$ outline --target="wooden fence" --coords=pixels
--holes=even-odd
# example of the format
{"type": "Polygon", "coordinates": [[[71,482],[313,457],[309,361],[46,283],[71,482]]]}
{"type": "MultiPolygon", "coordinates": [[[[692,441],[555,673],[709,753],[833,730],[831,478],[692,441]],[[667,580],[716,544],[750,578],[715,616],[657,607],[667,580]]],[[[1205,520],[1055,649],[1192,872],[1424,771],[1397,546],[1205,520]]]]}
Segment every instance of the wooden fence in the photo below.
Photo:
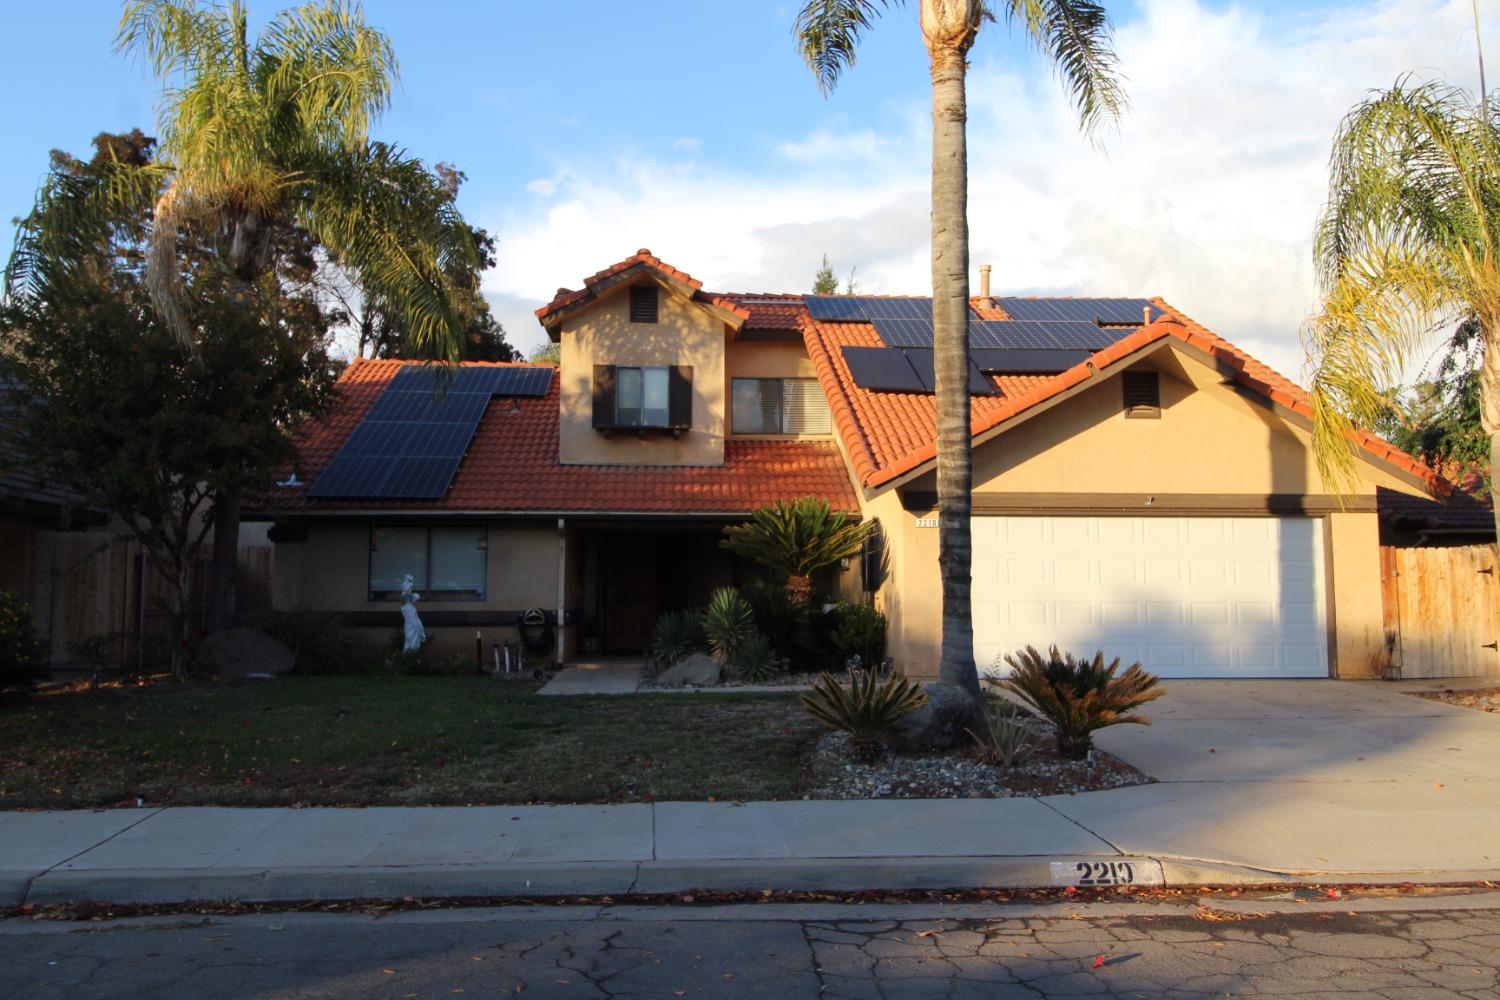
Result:
{"type": "Polygon", "coordinates": [[[1391,654],[1391,676],[1402,678],[1500,676],[1500,564],[1494,544],[1441,547],[1381,547],[1385,631],[1391,654]]]}

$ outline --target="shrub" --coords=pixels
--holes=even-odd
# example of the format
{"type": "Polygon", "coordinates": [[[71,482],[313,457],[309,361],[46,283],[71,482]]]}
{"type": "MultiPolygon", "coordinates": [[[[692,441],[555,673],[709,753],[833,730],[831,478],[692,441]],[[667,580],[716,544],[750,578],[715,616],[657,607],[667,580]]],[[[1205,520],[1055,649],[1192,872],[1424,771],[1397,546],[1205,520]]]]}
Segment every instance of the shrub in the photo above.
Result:
{"type": "Polygon", "coordinates": [[[753,614],[750,606],[734,588],[720,588],[714,592],[701,617],[702,628],[710,651],[714,658],[721,666],[730,667],[735,663],[742,646],[755,632],[753,614]]]}
{"type": "Polygon", "coordinates": [[[28,683],[46,676],[45,650],[35,631],[30,607],[9,591],[0,590],[0,685],[28,683]]]}
{"type": "Polygon", "coordinates": [[[1117,657],[1106,666],[1102,650],[1091,659],[1077,660],[1070,654],[1062,655],[1054,645],[1046,657],[1030,646],[1018,653],[1004,655],[1004,662],[1011,667],[1010,677],[986,678],[987,682],[1019,696],[1024,702],[1055,725],[1058,752],[1067,759],[1083,759],[1093,747],[1092,731],[1120,723],[1150,724],[1149,717],[1129,712],[1165,693],[1157,678],[1136,662],[1116,677],[1120,662],[1117,657]]]}
{"type": "Polygon", "coordinates": [[[780,659],[767,636],[756,632],[743,642],[739,648],[734,667],[735,674],[743,680],[754,682],[763,682],[772,679],[780,670],[780,659]]]}
{"type": "Polygon", "coordinates": [[[245,616],[246,623],[265,632],[288,647],[294,654],[294,672],[303,675],[355,675],[372,673],[381,666],[380,653],[376,644],[343,625],[341,613],[333,611],[296,608],[264,610],[245,616]]]}
{"type": "Polygon", "coordinates": [[[851,605],[840,605],[836,612],[836,622],[831,639],[844,661],[856,655],[860,656],[864,667],[874,670],[878,668],[884,656],[886,627],[886,617],[868,602],[851,605]]]}
{"type": "Polygon", "coordinates": [[[757,509],[747,523],[724,527],[723,547],[759,563],[786,580],[786,589],[794,603],[807,606],[811,597],[813,574],[859,554],[870,531],[870,526],[853,521],[843,512],[832,512],[828,501],[804,496],[789,503],[780,500],[757,509]]]}
{"type": "Polygon", "coordinates": [[[703,644],[703,632],[699,613],[687,610],[664,613],[658,617],[654,630],[651,653],[667,667],[674,665],[689,655],[703,644]]]}
{"type": "Polygon", "coordinates": [[[1023,763],[1030,757],[1035,748],[1031,733],[1023,723],[1023,713],[1013,702],[1001,700],[999,704],[985,707],[980,715],[977,727],[968,730],[978,749],[982,760],[988,765],[1011,768],[1023,763]]]}
{"type": "Polygon", "coordinates": [[[903,716],[924,704],[928,698],[920,686],[902,675],[894,674],[883,679],[867,672],[851,672],[849,687],[842,686],[831,674],[824,672],[815,684],[812,693],[799,697],[807,713],[832,728],[848,733],[853,742],[856,754],[865,759],[873,759],[878,753],[890,728],[903,716]]]}
{"type": "Polygon", "coordinates": [[[809,638],[808,624],[811,612],[807,606],[793,601],[786,588],[767,581],[757,581],[744,589],[743,595],[750,604],[755,624],[760,633],[766,637],[778,657],[792,657],[794,650],[807,646],[809,638]]]}

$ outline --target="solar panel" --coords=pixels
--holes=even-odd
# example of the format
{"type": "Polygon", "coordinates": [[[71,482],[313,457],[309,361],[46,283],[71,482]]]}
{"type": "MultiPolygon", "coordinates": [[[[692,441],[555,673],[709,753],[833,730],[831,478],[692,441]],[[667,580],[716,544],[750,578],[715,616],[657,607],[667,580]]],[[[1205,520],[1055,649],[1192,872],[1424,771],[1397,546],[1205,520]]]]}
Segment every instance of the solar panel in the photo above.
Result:
{"type": "Polygon", "coordinates": [[[998,305],[1014,320],[1034,320],[1038,321],[1061,320],[1109,325],[1142,325],[1144,308],[1151,308],[1153,320],[1162,315],[1162,310],[1146,299],[1134,298],[1022,298],[1013,297],[996,299],[998,305]]]}
{"type": "Polygon", "coordinates": [[[925,391],[920,379],[903,352],[884,348],[843,347],[842,352],[857,387],[873,390],[921,393],[925,391]]]}
{"type": "Polygon", "coordinates": [[[1023,374],[1032,373],[1054,373],[1064,371],[1087,359],[1092,352],[1084,350],[1013,349],[977,349],[971,352],[971,357],[982,372],[989,373],[1023,374]]]}
{"type": "MultiPolygon", "coordinates": [[[[935,391],[934,352],[930,350],[912,349],[903,352],[923,385],[923,391],[930,393],[935,391]]],[[[968,391],[972,395],[993,395],[997,392],[971,356],[969,367],[968,391]]]]}
{"type": "Polygon", "coordinates": [[[910,320],[932,322],[932,299],[928,298],[903,297],[899,298],[883,297],[867,297],[855,300],[862,304],[864,318],[869,321],[884,320],[910,320]]]}
{"type": "Polygon", "coordinates": [[[827,296],[807,295],[802,298],[813,320],[833,322],[863,321],[865,318],[860,299],[846,296],[827,296]]]}
{"type": "Polygon", "coordinates": [[[933,327],[930,316],[924,319],[899,319],[891,318],[871,320],[872,324],[887,347],[902,347],[931,348],[933,344],[933,327]]]}
{"type": "Polygon", "coordinates": [[[1128,332],[1121,330],[1104,330],[1092,322],[1052,320],[1013,320],[1009,321],[979,321],[970,323],[970,343],[975,349],[1098,350],[1110,345],[1128,332]]]}
{"type": "Polygon", "coordinates": [[[881,320],[931,320],[932,302],[931,297],[831,296],[808,295],[802,298],[814,320],[830,322],[866,322],[881,320]]]}
{"type": "Polygon", "coordinates": [[[493,395],[505,388],[505,394],[541,395],[550,384],[551,368],[519,369],[492,367],[448,369],[441,366],[413,364],[398,371],[309,491],[309,496],[409,499],[435,499],[444,496],[493,395]]]}

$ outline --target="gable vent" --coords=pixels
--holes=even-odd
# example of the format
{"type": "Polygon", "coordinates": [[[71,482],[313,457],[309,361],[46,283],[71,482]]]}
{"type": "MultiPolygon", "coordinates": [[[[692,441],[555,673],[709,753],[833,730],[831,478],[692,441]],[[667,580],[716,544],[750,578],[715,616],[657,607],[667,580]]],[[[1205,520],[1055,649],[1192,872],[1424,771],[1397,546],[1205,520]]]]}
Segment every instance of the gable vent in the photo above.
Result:
{"type": "Polygon", "coordinates": [[[649,323],[654,324],[658,322],[658,296],[659,288],[655,284],[634,285],[630,288],[629,319],[630,323],[649,323]]]}
{"type": "Polygon", "coordinates": [[[1125,372],[1122,377],[1123,397],[1123,406],[1127,417],[1156,418],[1160,416],[1160,394],[1159,373],[1152,371],[1125,372]]]}

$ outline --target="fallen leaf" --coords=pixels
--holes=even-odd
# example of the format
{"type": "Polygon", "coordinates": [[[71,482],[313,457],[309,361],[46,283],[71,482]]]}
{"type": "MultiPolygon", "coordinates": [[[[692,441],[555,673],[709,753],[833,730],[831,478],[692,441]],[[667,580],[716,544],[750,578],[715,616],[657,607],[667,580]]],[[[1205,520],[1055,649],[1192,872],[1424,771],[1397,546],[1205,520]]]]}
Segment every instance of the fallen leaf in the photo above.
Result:
{"type": "Polygon", "coordinates": [[[1097,955],[1093,961],[1092,968],[1097,969],[1105,965],[1105,957],[1102,955],[1097,955]]]}
{"type": "Polygon", "coordinates": [[[937,936],[941,933],[939,930],[931,929],[917,932],[916,936],[919,938],[925,938],[937,936]]]}
{"type": "Polygon", "coordinates": [[[382,968],[382,973],[389,975],[395,975],[397,974],[395,970],[388,968],[382,968]]]}

